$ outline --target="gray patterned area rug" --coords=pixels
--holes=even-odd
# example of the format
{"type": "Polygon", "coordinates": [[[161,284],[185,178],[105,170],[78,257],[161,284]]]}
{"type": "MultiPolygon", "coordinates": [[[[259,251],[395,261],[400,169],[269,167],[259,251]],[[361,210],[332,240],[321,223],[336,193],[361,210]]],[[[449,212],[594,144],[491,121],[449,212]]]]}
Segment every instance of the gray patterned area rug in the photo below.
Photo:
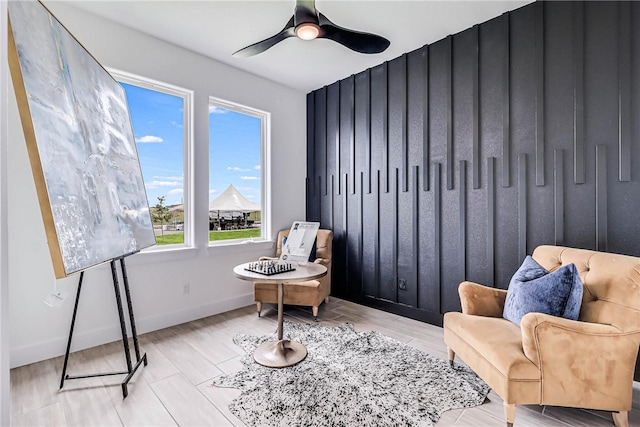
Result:
{"type": "Polygon", "coordinates": [[[488,386],[465,366],[456,364],[453,368],[446,362],[376,332],[356,332],[352,324],[347,323],[334,327],[325,327],[320,324],[284,323],[284,337],[303,343],[309,349],[306,359],[294,366],[280,369],[263,367],[253,361],[252,352],[261,343],[275,339],[275,335],[258,337],[239,334],[233,340],[248,353],[242,360],[243,368],[235,374],[216,378],[212,386],[239,388],[242,394],[229,405],[231,412],[249,426],[433,426],[444,411],[452,409],[473,407],[483,403],[489,391],[488,386]]]}

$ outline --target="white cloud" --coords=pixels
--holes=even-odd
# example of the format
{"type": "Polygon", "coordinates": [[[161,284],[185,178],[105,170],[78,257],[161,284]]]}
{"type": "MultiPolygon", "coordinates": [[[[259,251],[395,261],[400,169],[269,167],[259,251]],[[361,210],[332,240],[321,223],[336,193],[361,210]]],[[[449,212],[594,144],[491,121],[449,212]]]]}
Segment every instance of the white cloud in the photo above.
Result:
{"type": "Polygon", "coordinates": [[[250,169],[246,169],[235,166],[231,166],[227,167],[227,171],[228,170],[236,172],[246,172],[250,171],[250,169]]]}
{"type": "Polygon", "coordinates": [[[209,194],[212,194],[217,193],[217,190],[215,189],[210,189],[209,192],[209,194]]]}
{"type": "Polygon", "coordinates": [[[177,188],[179,189],[173,189],[171,190],[166,194],[171,195],[183,194],[184,190],[181,188],[177,188]]]}
{"type": "Polygon", "coordinates": [[[209,108],[209,113],[212,114],[225,114],[229,111],[227,110],[216,106],[210,105],[209,108]]]}
{"type": "Polygon", "coordinates": [[[255,171],[256,170],[260,170],[261,169],[261,165],[258,165],[254,166],[255,171]]]}
{"type": "Polygon", "coordinates": [[[253,176],[241,176],[240,179],[245,180],[257,180],[260,178],[253,176]]]}
{"type": "Polygon", "coordinates": [[[161,187],[174,187],[182,185],[182,183],[177,181],[163,181],[156,180],[145,183],[146,188],[151,189],[155,189],[161,187]]]}
{"type": "Polygon", "coordinates": [[[138,138],[134,138],[137,143],[159,143],[163,142],[163,138],[162,138],[158,136],[150,135],[146,135],[138,138]]]}

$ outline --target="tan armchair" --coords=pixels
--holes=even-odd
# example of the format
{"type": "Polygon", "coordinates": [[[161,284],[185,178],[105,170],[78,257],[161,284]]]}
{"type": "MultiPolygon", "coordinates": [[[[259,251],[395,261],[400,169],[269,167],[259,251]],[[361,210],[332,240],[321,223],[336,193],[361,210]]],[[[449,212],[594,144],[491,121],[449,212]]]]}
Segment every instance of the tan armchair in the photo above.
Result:
{"type": "MultiPolygon", "coordinates": [[[[331,289],[331,270],[332,248],[333,232],[330,230],[321,229],[317,231],[316,244],[316,256],[315,263],[324,265],[327,269],[327,274],[323,278],[292,284],[287,284],[284,289],[283,303],[289,305],[311,306],[313,315],[317,320],[319,305],[323,302],[328,303],[331,289]]],[[[257,305],[257,309],[259,317],[261,312],[263,303],[278,303],[277,287],[276,283],[254,282],[254,298],[257,305]]],[[[278,234],[277,241],[276,259],[280,257],[282,249],[282,238],[289,235],[289,229],[285,230],[281,230],[278,234]]],[[[273,257],[261,257],[260,260],[265,260],[274,259],[273,257]]]]}
{"type": "Polygon", "coordinates": [[[508,427],[514,424],[517,404],[534,404],[594,409],[612,412],[614,424],[619,427],[628,426],[628,413],[631,409],[634,370],[640,341],[640,258],[615,254],[554,246],[539,246],[531,256],[541,265],[550,271],[571,263],[576,265],[584,286],[583,297],[579,320],[574,321],[539,313],[528,313],[522,319],[520,327],[502,317],[507,291],[487,287],[471,282],[464,282],[458,286],[463,313],[451,312],[444,315],[444,338],[449,350],[449,358],[452,363],[456,354],[488,384],[504,401],[504,411],[508,427]]]}

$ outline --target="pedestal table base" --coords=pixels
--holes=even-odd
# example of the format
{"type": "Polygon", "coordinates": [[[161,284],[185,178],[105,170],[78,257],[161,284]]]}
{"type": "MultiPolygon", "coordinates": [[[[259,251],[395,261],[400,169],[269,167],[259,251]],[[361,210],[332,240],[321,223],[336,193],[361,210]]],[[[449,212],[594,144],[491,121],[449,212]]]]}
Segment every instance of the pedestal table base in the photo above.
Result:
{"type": "Polygon", "coordinates": [[[278,368],[286,367],[294,365],[305,359],[307,355],[307,350],[305,346],[298,342],[285,340],[266,342],[257,347],[253,355],[255,361],[259,364],[267,367],[278,368]]]}

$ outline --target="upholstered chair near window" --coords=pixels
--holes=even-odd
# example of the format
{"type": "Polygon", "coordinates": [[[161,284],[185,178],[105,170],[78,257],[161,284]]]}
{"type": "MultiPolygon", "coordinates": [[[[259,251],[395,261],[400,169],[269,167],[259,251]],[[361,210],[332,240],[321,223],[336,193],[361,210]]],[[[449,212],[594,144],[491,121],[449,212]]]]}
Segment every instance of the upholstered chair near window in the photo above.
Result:
{"type": "MultiPolygon", "coordinates": [[[[313,262],[324,265],[327,269],[327,274],[323,278],[297,283],[289,283],[284,286],[283,304],[290,305],[308,306],[312,307],[313,316],[317,319],[320,304],[323,302],[328,303],[331,290],[331,269],[332,249],[333,231],[320,228],[317,233],[316,242],[315,258],[313,262]]],[[[273,283],[258,282],[254,282],[254,299],[256,303],[259,317],[261,312],[263,303],[270,303],[277,304],[278,300],[277,295],[277,284],[273,283]]],[[[261,257],[260,260],[278,259],[282,253],[283,238],[287,237],[290,229],[279,231],[277,239],[277,248],[275,257],[261,257]]]]}
{"type": "MultiPolygon", "coordinates": [[[[628,413],[632,406],[633,379],[640,340],[640,258],[603,252],[553,246],[538,246],[531,257],[550,275],[570,269],[578,273],[583,288],[577,320],[534,311],[518,313],[514,322],[507,313],[513,304],[508,293],[512,292],[513,278],[508,291],[484,286],[470,282],[463,282],[459,287],[462,311],[446,313],[444,319],[444,338],[449,350],[450,362],[457,355],[489,385],[503,400],[507,425],[513,425],[518,404],[533,404],[570,407],[611,411],[616,427],[629,426],[628,413]]],[[[543,294],[537,283],[529,282],[523,289],[543,294]]]]}

